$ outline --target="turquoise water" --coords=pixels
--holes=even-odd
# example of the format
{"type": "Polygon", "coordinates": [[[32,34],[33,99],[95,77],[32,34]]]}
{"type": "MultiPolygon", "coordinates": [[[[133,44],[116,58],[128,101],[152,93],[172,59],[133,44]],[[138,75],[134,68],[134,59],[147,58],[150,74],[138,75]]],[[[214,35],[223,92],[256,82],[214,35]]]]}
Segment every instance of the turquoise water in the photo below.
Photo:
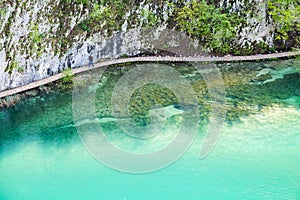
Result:
{"type": "MultiPolygon", "coordinates": [[[[203,140],[207,132],[208,124],[200,125],[197,136],[193,144],[181,158],[171,165],[165,168],[151,173],[137,174],[124,173],[110,168],[104,165],[89,154],[77,134],[72,117],[72,92],[61,92],[57,91],[24,100],[12,108],[1,110],[0,120],[1,124],[0,133],[0,200],[29,199],[132,199],[300,199],[300,113],[299,109],[300,101],[298,86],[287,87],[293,79],[295,84],[299,83],[300,77],[298,72],[290,79],[286,76],[277,80],[285,89],[286,96],[277,100],[285,103],[272,103],[263,105],[256,112],[250,111],[247,115],[242,114],[235,118],[226,120],[221,137],[213,151],[204,159],[198,159],[203,140]]],[[[163,135],[158,135],[150,140],[143,141],[142,145],[133,139],[129,139],[113,122],[100,122],[113,142],[128,151],[148,152],[152,149],[162,148],[166,144],[166,140],[170,140],[174,137],[173,133],[180,114],[172,110],[163,135]]],[[[245,104],[244,107],[256,107],[252,104],[245,104]]],[[[266,94],[266,98],[275,98],[266,94]]],[[[256,91],[257,96],[262,94],[256,91]]],[[[237,101],[242,102],[242,98],[237,101]]]]}

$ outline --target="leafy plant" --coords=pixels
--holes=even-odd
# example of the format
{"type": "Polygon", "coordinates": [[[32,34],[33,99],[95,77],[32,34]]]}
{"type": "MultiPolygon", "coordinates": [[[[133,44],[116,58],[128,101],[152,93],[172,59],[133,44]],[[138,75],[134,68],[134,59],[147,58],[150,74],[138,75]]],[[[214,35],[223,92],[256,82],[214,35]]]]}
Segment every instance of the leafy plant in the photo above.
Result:
{"type": "Polygon", "coordinates": [[[25,71],[23,67],[19,66],[18,67],[17,69],[19,73],[24,73],[24,71],[25,71]]]}
{"type": "Polygon", "coordinates": [[[300,4],[299,0],[269,0],[268,3],[268,13],[271,17],[276,26],[276,32],[275,39],[278,40],[287,40],[289,37],[289,32],[297,30],[300,31],[300,4]]]}
{"type": "Polygon", "coordinates": [[[105,30],[110,31],[114,30],[117,25],[117,23],[114,19],[117,14],[113,12],[110,6],[105,6],[101,4],[93,4],[93,8],[89,16],[89,23],[92,28],[93,26],[94,31],[101,30],[105,30]]]}
{"type": "Polygon", "coordinates": [[[5,16],[7,11],[6,8],[2,7],[4,8],[0,7],[0,16],[1,16],[0,20],[4,19],[4,15],[5,16]]]}
{"type": "Polygon", "coordinates": [[[13,60],[14,61],[11,61],[9,62],[7,67],[5,68],[5,72],[9,72],[7,73],[11,74],[13,70],[14,69],[16,68],[17,70],[19,67],[18,63],[17,62],[13,60]]]}
{"type": "Polygon", "coordinates": [[[62,80],[63,80],[63,82],[67,83],[72,82],[72,81],[74,77],[74,75],[71,68],[68,68],[63,71],[64,76],[62,80]]]}
{"type": "MultiPolygon", "coordinates": [[[[76,0],[76,2],[80,4],[87,5],[89,2],[89,0],[76,0]]],[[[72,0],[67,0],[69,2],[72,0]]]]}
{"type": "Polygon", "coordinates": [[[29,35],[30,35],[30,37],[33,41],[35,43],[40,43],[43,37],[44,39],[45,35],[43,33],[39,33],[38,28],[38,27],[36,24],[34,27],[33,25],[33,30],[31,31],[29,35]]]}
{"type": "Polygon", "coordinates": [[[91,32],[91,30],[88,26],[86,22],[81,22],[79,25],[80,28],[84,31],[91,32]]]}
{"type": "Polygon", "coordinates": [[[143,9],[141,12],[141,16],[142,18],[146,18],[147,20],[147,27],[152,27],[156,25],[158,23],[159,19],[158,17],[154,12],[147,9],[143,9]]]}
{"type": "Polygon", "coordinates": [[[233,42],[236,36],[237,26],[240,22],[236,15],[224,13],[220,8],[217,8],[213,5],[208,5],[206,1],[202,0],[201,2],[193,1],[181,8],[175,8],[177,11],[177,16],[175,20],[178,24],[180,29],[195,37],[200,40],[205,47],[215,52],[226,53],[231,51],[233,42]]]}

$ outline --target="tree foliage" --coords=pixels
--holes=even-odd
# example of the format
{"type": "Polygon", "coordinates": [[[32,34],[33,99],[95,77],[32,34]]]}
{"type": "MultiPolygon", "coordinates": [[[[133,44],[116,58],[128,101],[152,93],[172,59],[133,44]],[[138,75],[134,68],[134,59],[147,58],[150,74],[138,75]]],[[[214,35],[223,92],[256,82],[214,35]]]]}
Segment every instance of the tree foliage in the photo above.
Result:
{"type": "Polygon", "coordinates": [[[295,31],[300,31],[300,1],[298,0],[269,0],[268,3],[268,13],[271,17],[276,26],[276,34],[275,39],[278,40],[287,40],[289,37],[289,33],[295,31]]]}
{"type": "Polygon", "coordinates": [[[203,1],[193,1],[181,8],[177,8],[177,16],[175,20],[178,24],[179,28],[183,31],[189,34],[198,38],[202,42],[204,46],[215,52],[225,53],[230,51],[233,47],[233,42],[236,36],[238,23],[240,22],[235,14],[230,14],[226,13],[219,8],[217,8],[213,5],[208,5],[206,1],[202,0],[203,1]]]}

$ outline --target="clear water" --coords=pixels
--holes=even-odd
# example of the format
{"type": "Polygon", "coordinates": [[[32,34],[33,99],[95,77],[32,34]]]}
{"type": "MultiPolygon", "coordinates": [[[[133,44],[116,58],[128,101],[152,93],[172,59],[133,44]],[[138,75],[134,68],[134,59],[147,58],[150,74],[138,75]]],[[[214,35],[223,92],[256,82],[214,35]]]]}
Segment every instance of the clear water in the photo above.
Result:
{"type": "MultiPolygon", "coordinates": [[[[300,97],[296,95],[299,91],[286,87],[287,98],[279,99],[286,104],[277,104],[265,105],[255,113],[239,116],[239,120],[228,120],[224,127],[222,135],[217,145],[208,157],[202,160],[199,159],[199,152],[207,129],[207,125],[200,126],[198,135],[191,147],[181,158],[171,165],[161,170],[145,174],[132,174],[120,172],[106,167],[91,156],[82,144],[73,125],[71,105],[72,101],[70,92],[54,92],[25,100],[10,109],[1,109],[0,148],[0,200],[29,199],[122,199],[233,199],[300,199],[300,97]]],[[[136,150],[136,143],[129,143],[124,136],[116,137],[119,130],[106,123],[106,130],[110,130],[115,143],[129,150],[136,150]]],[[[168,136],[156,136],[155,143],[158,147],[164,144],[168,136]]],[[[176,117],[170,117],[170,125],[167,129],[172,129],[172,123],[176,123],[176,117]]],[[[148,144],[144,142],[142,149],[149,152],[148,144]]],[[[299,83],[300,76],[296,75],[296,83],[299,83]]],[[[291,81],[283,77],[280,81],[291,81]]]]}

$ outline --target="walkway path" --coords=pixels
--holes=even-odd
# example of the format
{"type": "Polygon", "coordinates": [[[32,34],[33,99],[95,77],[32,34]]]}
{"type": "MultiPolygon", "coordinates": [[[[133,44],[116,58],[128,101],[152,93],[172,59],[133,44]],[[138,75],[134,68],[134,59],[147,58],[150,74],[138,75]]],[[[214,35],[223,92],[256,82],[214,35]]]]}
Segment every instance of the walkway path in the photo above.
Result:
{"type": "MultiPolygon", "coordinates": [[[[150,57],[137,57],[117,59],[107,61],[103,61],[95,64],[95,68],[107,66],[115,64],[121,64],[131,62],[160,62],[164,61],[169,62],[218,62],[241,61],[248,61],[268,59],[276,58],[280,58],[300,55],[300,51],[291,52],[279,53],[261,55],[247,56],[236,56],[214,57],[154,57],[156,56],[150,57]]],[[[26,85],[0,92],[0,98],[1,98],[19,93],[41,86],[58,80],[66,75],[62,73],[57,74],[44,79],[30,83],[26,85]]],[[[82,67],[78,68],[72,70],[73,74],[77,74],[93,69],[86,66],[82,67]]]]}

